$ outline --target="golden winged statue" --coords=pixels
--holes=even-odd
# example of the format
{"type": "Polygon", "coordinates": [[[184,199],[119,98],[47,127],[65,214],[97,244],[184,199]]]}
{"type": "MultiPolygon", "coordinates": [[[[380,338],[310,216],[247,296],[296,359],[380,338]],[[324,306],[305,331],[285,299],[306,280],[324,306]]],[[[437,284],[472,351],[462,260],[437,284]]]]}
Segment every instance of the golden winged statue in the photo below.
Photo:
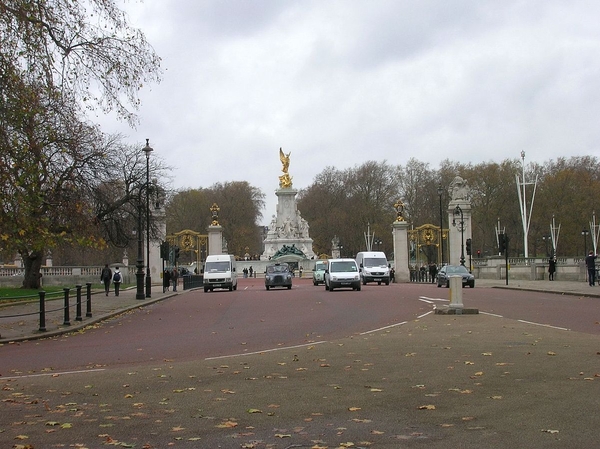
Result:
{"type": "Polygon", "coordinates": [[[290,151],[287,155],[282,151],[281,147],[279,151],[280,159],[281,161],[283,166],[282,168],[282,172],[287,174],[288,172],[289,165],[291,152],[290,151]]]}
{"type": "Polygon", "coordinates": [[[280,184],[279,182],[281,188],[292,188],[292,179],[289,174],[288,171],[290,160],[290,156],[291,152],[288,152],[287,155],[283,152],[282,148],[280,148],[279,153],[282,164],[282,169],[283,175],[279,176],[280,184]]]}

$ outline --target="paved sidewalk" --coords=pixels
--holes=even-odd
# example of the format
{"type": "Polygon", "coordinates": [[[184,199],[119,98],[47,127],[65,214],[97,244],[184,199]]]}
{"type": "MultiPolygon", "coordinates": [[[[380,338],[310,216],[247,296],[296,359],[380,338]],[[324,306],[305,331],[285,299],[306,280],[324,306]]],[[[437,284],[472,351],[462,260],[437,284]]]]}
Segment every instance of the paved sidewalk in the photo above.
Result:
{"type": "MultiPolygon", "coordinates": [[[[72,288],[70,292],[70,325],[64,325],[64,297],[46,301],[46,331],[40,331],[39,301],[35,300],[24,304],[0,307],[0,344],[9,342],[43,338],[77,330],[116,315],[184,292],[181,288],[177,292],[169,291],[163,293],[161,286],[155,285],[152,290],[152,297],[141,300],[136,299],[136,288],[132,287],[121,292],[119,297],[115,297],[113,290],[108,297],[102,292],[96,291],[92,296],[92,317],[86,317],[86,296],[85,285],[82,291],[82,317],[81,321],[76,320],[76,289],[72,288]]],[[[507,286],[505,280],[495,280],[477,279],[476,284],[476,289],[485,288],[502,288],[537,291],[547,291],[564,294],[593,297],[600,297],[600,287],[591,287],[585,282],[563,281],[536,281],[510,280],[507,286]]]]}
{"type": "Polygon", "coordinates": [[[0,307],[0,344],[8,342],[44,338],[74,331],[121,313],[156,302],[183,292],[183,290],[162,292],[162,286],[154,285],[152,289],[151,298],[136,299],[136,287],[121,290],[120,295],[116,297],[113,289],[107,297],[103,291],[93,291],[91,301],[92,317],[86,317],[86,287],[82,287],[82,312],[81,320],[76,320],[76,288],[72,288],[69,293],[69,319],[70,324],[65,326],[64,305],[64,294],[57,299],[46,299],[45,304],[46,313],[45,317],[46,331],[40,331],[39,300],[34,300],[18,305],[7,305],[0,307]]]}

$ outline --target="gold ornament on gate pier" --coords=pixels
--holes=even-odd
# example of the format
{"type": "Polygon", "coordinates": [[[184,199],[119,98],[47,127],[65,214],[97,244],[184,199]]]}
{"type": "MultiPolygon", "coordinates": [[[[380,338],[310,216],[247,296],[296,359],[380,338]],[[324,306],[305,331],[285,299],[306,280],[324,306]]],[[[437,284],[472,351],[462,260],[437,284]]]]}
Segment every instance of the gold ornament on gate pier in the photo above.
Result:
{"type": "Polygon", "coordinates": [[[405,206],[405,204],[400,200],[398,200],[394,205],[397,215],[396,221],[401,222],[405,221],[404,217],[402,216],[405,206]]]}
{"type": "Polygon", "coordinates": [[[213,204],[210,208],[210,209],[212,216],[212,220],[211,225],[213,226],[217,226],[219,225],[218,218],[218,213],[220,210],[220,209],[217,204],[218,203],[213,203],[213,204]]]}

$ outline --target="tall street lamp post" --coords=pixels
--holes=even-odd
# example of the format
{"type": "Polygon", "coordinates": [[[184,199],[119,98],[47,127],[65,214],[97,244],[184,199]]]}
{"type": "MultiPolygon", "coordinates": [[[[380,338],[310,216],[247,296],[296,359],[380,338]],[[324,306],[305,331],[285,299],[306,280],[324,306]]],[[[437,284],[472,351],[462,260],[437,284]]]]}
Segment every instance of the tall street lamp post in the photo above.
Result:
{"type": "Polygon", "coordinates": [[[590,232],[586,229],[583,229],[581,232],[582,237],[583,235],[584,245],[584,255],[582,256],[586,257],[587,253],[587,236],[589,233],[590,232]]]}
{"type": "Polygon", "coordinates": [[[141,186],[138,193],[138,202],[137,206],[138,210],[138,223],[137,236],[138,242],[137,242],[136,281],[136,299],[141,300],[145,299],[144,290],[144,271],[143,248],[142,225],[142,209],[141,186]]]}
{"type": "MultiPolygon", "coordinates": [[[[460,223],[459,221],[461,236],[461,250],[460,265],[465,266],[464,243],[464,219],[463,212],[459,205],[457,205],[454,211],[454,215],[456,216],[460,215],[460,223]]],[[[453,220],[453,225],[456,226],[456,222],[457,221],[453,220]]]]}
{"type": "Polygon", "coordinates": [[[440,183],[437,190],[437,191],[439,198],[439,202],[440,224],[440,230],[439,241],[441,249],[441,257],[440,266],[443,266],[444,260],[444,255],[443,232],[443,220],[442,199],[443,189],[440,183]]]}
{"type": "Polygon", "coordinates": [[[146,145],[143,150],[146,156],[146,183],[145,187],[146,193],[146,263],[146,290],[145,297],[150,299],[151,295],[151,284],[150,261],[150,202],[149,179],[149,164],[150,154],[153,150],[149,145],[149,139],[146,139],[146,145]]]}

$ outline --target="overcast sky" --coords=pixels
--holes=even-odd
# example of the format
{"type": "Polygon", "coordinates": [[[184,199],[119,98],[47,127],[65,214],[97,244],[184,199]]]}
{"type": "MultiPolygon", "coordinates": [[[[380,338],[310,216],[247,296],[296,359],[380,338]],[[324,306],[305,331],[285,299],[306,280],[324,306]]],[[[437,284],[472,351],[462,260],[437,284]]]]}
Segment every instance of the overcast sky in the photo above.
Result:
{"type": "Polygon", "coordinates": [[[147,137],[153,149],[173,167],[174,188],[208,187],[217,182],[246,181],[266,193],[267,208],[262,212],[264,225],[275,212],[280,171],[279,148],[291,153],[289,172],[295,189],[306,188],[328,164],[343,170],[373,160],[403,165],[412,157],[436,167],[442,159],[473,163],[519,159],[521,150],[526,152],[525,162],[541,162],[563,156],[600,155],[600,1],[422,0],[303,0],[146,0],[142,3],[129,0],[122,6],[129,14],[132,25],[141,28],[163,61],[164,81],[141,91],[140,125],[135,131],[107,118],[100,119],[104,132],[124,132],[129,143],[144,143],[147,137]]]}

